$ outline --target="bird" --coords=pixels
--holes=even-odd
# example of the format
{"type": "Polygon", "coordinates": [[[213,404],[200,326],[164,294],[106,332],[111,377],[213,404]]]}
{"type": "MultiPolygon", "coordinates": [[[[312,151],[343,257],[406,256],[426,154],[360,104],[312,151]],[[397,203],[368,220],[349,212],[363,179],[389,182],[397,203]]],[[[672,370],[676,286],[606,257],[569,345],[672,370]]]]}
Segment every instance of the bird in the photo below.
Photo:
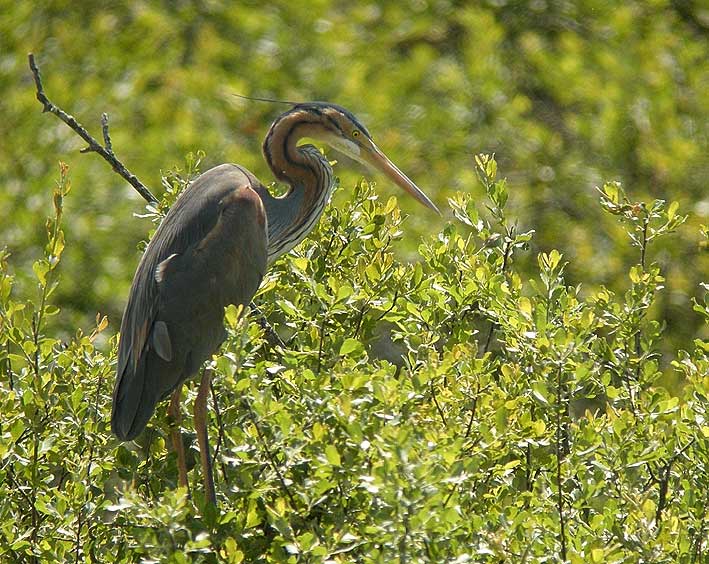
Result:
{"type": "MultiPolygon", "coordinates": [[[[285,194],[277,198],[250,171],[236,164],[221,164],[205,172],[189,184],[163,218],[140,260],[131,286],[120,329],[116,377],[112,399],[111,430],[122,441],[132,441],[145,429],[159,402],[171,396],[169,410],[173,447],[177,453],[178,485],[187,487],[187,470],[179,426],[182,383],[194,377],[225,341],[224,308],[229,305],[247,307],[256,293],[268,266],[303,240],[318,222],[334,188],[334,172],[325,154],[315,146],[304,142],[305,138],[321,142],[343,154],[380,172],[426,207],[440,214],[437,206],[377,146],[368,130],[349,110],[330,102],[296,103],[274,120],[262,145],[263,155],[276,180],[289,186],[285,194]]],[[[206,499],[216,505],[216,500],[207,430],[207,402],[212,372],[204,368],[193,410],[206,499]]]]}

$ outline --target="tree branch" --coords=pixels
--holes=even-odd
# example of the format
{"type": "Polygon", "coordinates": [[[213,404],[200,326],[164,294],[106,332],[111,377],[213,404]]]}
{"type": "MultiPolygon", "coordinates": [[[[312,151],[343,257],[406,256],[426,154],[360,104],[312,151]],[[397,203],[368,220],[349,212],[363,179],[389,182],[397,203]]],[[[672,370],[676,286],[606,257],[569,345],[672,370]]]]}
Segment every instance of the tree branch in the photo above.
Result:
{"type": "Polygon", "coordinates": [[[36,88],[36,97],[43,107],[43,112],[49,112],[55,115],[79,135],[88,145],[81,152],[96,152],[107,162],[112,166],[113,170],[126,180],[149,204],[155,204],[159,201],[142,182],[131,172],[125,166],[116,156],[113,151],[108,130],[108,115],[104,113],[101,120],[105,146],[101,145],[74,117],[68,114],[51,102],[47,97],[44,92],[39,69],[35,61],[34,56],[31,52],[28,56],[29,60],[29,66],[32,72],[36,88]]]}

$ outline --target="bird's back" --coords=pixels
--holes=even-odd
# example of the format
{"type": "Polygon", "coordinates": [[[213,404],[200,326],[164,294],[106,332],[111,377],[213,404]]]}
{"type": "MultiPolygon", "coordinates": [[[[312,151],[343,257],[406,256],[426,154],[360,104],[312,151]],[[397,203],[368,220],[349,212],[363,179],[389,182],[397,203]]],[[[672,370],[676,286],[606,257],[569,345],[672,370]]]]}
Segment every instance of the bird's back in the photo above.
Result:
{"type": "Polygon", "coordinates": [[[223,308],[230,304],[248,304],[257,290],[266,268],[267,230],[265,213],[261,200],[253,189],[258,182],[249,172],[235,165],[221,165],[206,172],[194,181],[177,200],[158,228],[137,269],[122,322],[116,382],[113,396],[112,429],[121,440],[130,440],[141,432],[154,412],[156,403],[197,372],[204,361],[214,353],[224,339],[223,308]]]}

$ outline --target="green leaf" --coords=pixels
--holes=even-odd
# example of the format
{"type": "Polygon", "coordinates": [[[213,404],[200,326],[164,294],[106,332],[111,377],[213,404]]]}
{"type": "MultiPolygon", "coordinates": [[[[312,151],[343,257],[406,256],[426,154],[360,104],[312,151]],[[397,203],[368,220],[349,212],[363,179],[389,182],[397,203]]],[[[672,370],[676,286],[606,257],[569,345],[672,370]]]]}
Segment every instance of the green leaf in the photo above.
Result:
{"type": "Polygon", "coordinates": [[[339,351],[339,355],[343,356],[348,355],[356,351],[358,352],[362,350],[363,348],[362,344],[357,339],[351,338],[347,338],[342,344],[339,351]]]}
{"type": "Polygon", "coordinates": [[[532,392],[533,396],[543,404],[549,404],[548,395],[548,390],[546,386],[543,382],[539,381],[532,382],[532,392]]]}
{"type": "Polygon", "coordinates": [[[243,310],[243,306],[239,305],[238,307],[232,304],[225,307],[225,320],[228,326],[232,328],[236,328],[238,322],[243,310]]]}
{"type": "Polygon", "coordinates": [[[328,463],[332,465],[337,467],[341,466],[341,462],[340,455],[337,449],[334,445],[330,444],[325,447],[325,453],[328,463]]]}
{"type": "Polygon", "coordinates": [[[291,317],[298,317],[298,310],[293,303],[286,299],[278,300],[278,304],[285,314],[291,317]]]}
{"type": "Polygon", "coordinates": [[[50,269],[49,264],[44,260],[38,260],[33,263],[33,270],[38,280],[42,286],[46,285],[46,276],[50,269]]]}

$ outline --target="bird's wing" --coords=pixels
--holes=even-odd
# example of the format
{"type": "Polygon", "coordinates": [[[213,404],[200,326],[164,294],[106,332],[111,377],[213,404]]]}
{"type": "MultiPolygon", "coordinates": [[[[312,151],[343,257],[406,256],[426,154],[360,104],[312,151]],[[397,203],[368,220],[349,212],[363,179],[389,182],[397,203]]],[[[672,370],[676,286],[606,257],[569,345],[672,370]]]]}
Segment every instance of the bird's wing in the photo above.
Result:
{"type": "MultiPolygon", "coordinates": [[[[218,313],[219,324],[224,306],[230,303],[248,303],[257,289],[265,270],[267,240],[264,211],[261,201],[252,188],[258,181],[247,171],[234,165],[221,165],[206,172],[194,181],[177,200],[158,228],[138,266],[122,321],[118,355],[117,378],[113,395],[112,429],[120,439],[131,439],[140,432],[154,410],[155,403],[170,390],[165,386],[175,386],[192,374],[183,374],[184,366],[177,365],[181,351],[174,351],[175,344],[180,342],[179,331],[189,331],[174,321],[183,311],[199,310],[204,302],[218,313]]],[[[205,359],[194,359],[199,365],[205,359]]]]}

